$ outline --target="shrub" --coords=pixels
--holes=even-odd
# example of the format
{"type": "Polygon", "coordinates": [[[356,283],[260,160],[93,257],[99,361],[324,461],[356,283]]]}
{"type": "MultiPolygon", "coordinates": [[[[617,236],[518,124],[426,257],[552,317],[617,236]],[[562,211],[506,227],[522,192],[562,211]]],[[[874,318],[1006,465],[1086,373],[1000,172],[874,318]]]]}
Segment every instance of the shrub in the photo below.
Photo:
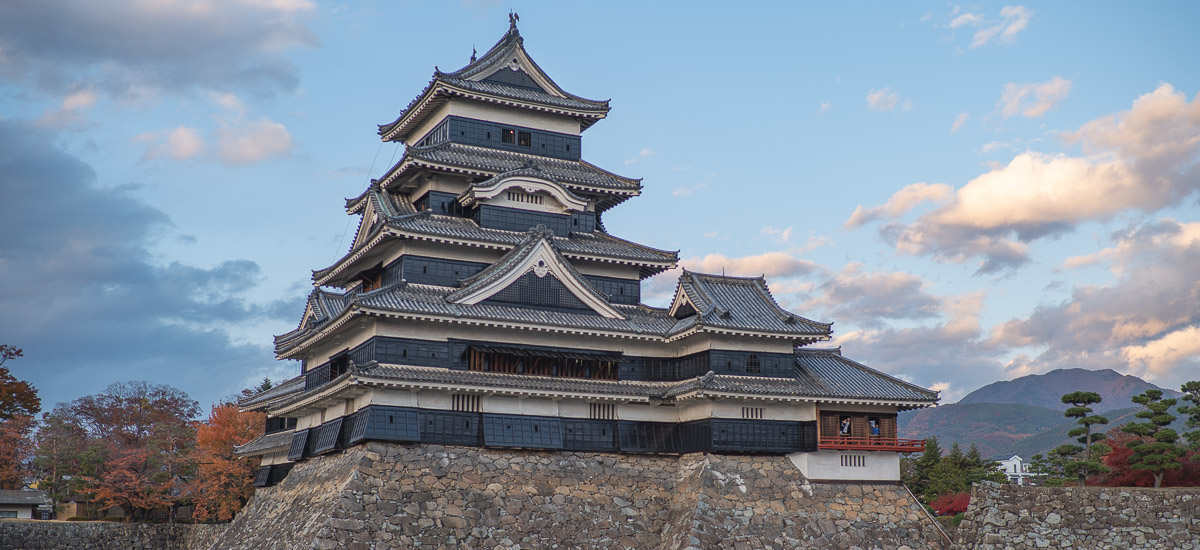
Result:
{"type": "Polygon", "coordinates": [[[67,518],[66,517],[66,521],[90,521],[90,518],[89,518],[85,516],[72,516],[67,518]]]}
{"type": "Polygon", "coordinates": [[[932,501],[930,505],[939,516],[955,515],[960,513],[965,512],[970,500],[970,493],[962,492],[964,493],[947,494],[939,496],[932,501]]]}

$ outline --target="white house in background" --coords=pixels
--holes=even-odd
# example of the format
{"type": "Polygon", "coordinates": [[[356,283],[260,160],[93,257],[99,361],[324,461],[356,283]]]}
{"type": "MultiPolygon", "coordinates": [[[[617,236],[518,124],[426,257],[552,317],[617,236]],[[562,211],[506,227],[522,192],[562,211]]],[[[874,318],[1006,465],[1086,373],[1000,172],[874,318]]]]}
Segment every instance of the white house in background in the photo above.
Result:
{"type": "Polygon", "coordinates": [[[1010,483],[1018,485],[1024,485],[1028,484],[1028,478],[1032,477],[1029,471],[1029,467],[1019,455],[1014,455],[1009,459],[996,460],[1001,464],[1001,469],[1007,477],[1010,483]]]}
{"type": "Polygon", "coordinates": [[[34,519],[35,511],[41,506],[47,504],[45,497],[40,491],[32,490],[0,490],[0,519],[6,518],[13,519],[34,519]]]}

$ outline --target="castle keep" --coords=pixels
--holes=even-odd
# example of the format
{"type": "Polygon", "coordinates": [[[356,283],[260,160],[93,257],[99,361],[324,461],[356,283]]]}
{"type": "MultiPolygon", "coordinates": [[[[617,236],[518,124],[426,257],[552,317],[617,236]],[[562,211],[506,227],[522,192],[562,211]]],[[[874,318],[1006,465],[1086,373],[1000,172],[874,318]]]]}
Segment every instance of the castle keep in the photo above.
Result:
{"type": "Polygon", "coordinates": [[[620,239],[606,228],[603,214],[641,193],[642,181],[609,172],[584,160],[582,133],[609,114],[609,104],[566,93],[532,60],[514,23],[494,47],[456,72],[439,72],[395,120],[379,127],[381,139],[405,144],[404,156],[346,204],[346,212],[361,219],[350,250],[332,265],[313,272],[313,288],[297,329],[275,338],[276,357],[301,361],[301,376],[241,402],[243,409],[268,412],[268,434],[238,449],[241,455],[262,457],[257,486],[277,485],[298,462],[360,446],[370,441],[603,453],[744,453],[786,455],[807,479],[897,481],[899,453],[922,450],[922,442],[896,438],[896,412],[936,404],[937,393],[888,376],[842,355],[840,350],[810,348],[830,338],[832,326],[780,308],[764,280],[683,271],[668,309],[641,304],[641,281],[677,266],[678,253],[620,239]]]}

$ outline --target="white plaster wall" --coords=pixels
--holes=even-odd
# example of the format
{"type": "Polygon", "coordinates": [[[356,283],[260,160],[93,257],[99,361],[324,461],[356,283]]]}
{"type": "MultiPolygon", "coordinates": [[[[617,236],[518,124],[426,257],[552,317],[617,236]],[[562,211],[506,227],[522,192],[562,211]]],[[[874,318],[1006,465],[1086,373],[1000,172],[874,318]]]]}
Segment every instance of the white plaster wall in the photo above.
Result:
{"type": "Polygon", "coordinates": [[[17,519],[32,519],[32,506],[18,506],[0,505],[0,511],[17,511],[17,519]]]}
{"type": "Polygon", "coordinates": [[[498,396],[485,396],[481,402],[482,411],[486,413],[509,414],[540,416],[559,416],[558,402],[548,399],[504,397],[498,396]]]}
{"type": "Polygon", "coordinates": [[[504,107],[491,104],[456,98],[447,103],[449,109],[447,114],[470,118],[520,126],[573,135],[580,135],[580,126],[578,121],[571,117],[533,111],[524,109],[504,107]]]}
{"type": "Polygon", "coordinates": [[[676,407],[670,406],[658,406],[638,404],[622,404],[617,407],[617,416],[619,420],[645,421],[668,422],[678,422],[680,415],[679,411],[676,407]]]}
{"type": "Polygon", "coordinates": [[[689,403],[676,405],[678,421],[685,422],[709,418],[713,417],[714,405],[713,401],[703,400],[698,400],[689,403]]]}
{"type": "Polygon", "coordinates": [[[280,451],[280,452],[263,455],[260,462],[260,466],[266,466],[285,463],[289,462],[287,458],[288,451],[280,451]]]}
{"type": "Polygon", "coordinates": [[[590,418],[590,402],[578,399],[562,400],[558,404],[559,413],[562,417],[573,418],[590,418]]]}
{"type": "Polygon", "coordinates": [[[878,451],[872,452],[822,450],[817,452],[805,452],[788,454],[789,458],[805,477],[814,480],[888,481],[896,481],[900,480],[899,467],[899,453],[878,451]],[[866,467],[843,467],[840,460],[843,455],[866,455],[866,467]]]}
{"type": "Polygon", "coordinates": [[[370,399],[369,403],[381,405],[405,407],[418,407],[418,397],[416,392],[397,390],[374,390],[366,396],[370,399]]]}
{"type": "Polygon", "coordinates": [[[731,418],[738,419],[742,418],[742,408],[746,407],[763,408],[763,420],[808,421],[815,420],[815,403],[767,403],[751,401],[743,401],[731,399],[724,399],[713,402],[711,416],[715,418],[731,418]]]}

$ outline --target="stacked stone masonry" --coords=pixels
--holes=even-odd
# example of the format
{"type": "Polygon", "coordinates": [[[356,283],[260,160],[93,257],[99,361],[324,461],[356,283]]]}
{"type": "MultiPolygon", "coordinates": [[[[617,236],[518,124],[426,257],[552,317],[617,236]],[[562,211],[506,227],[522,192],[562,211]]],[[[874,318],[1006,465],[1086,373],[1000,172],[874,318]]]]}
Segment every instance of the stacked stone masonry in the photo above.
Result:
{"type": "Polygon", "coordinates": [[[505,548],[773,549],[794,548],[949,548],[948,540],[903,486],[894,484],[814,483],[805,479],[786,457],[694,454],[679,456],[520,451],[429,445],[371,443],[344,452],[299,463],[280,485],[260,490],[223,534],[211,541],[211,548],[262,548],[266,549],[505,548]]]}
{"type": "Polygon", "coordinates": [[[1170,549],[1189,550],[1200,549],[1200,488],[1129,488],[1085,487],[1059,488],[1034,487],[984,483],[973,487],[971,503],[957,532],[958,548],[979,550],[1019,550],[1043,548],[1066,549],[1119,548],[1128,549],[1170,549]]]}
{"type": "Polygon", "coordinates": [[[0,521],[0,550],[149,550],[172,549],[184,550],[193,525],[182,525],[126,524],[101,522],[74,522],[19,520],[0,521]]]}

